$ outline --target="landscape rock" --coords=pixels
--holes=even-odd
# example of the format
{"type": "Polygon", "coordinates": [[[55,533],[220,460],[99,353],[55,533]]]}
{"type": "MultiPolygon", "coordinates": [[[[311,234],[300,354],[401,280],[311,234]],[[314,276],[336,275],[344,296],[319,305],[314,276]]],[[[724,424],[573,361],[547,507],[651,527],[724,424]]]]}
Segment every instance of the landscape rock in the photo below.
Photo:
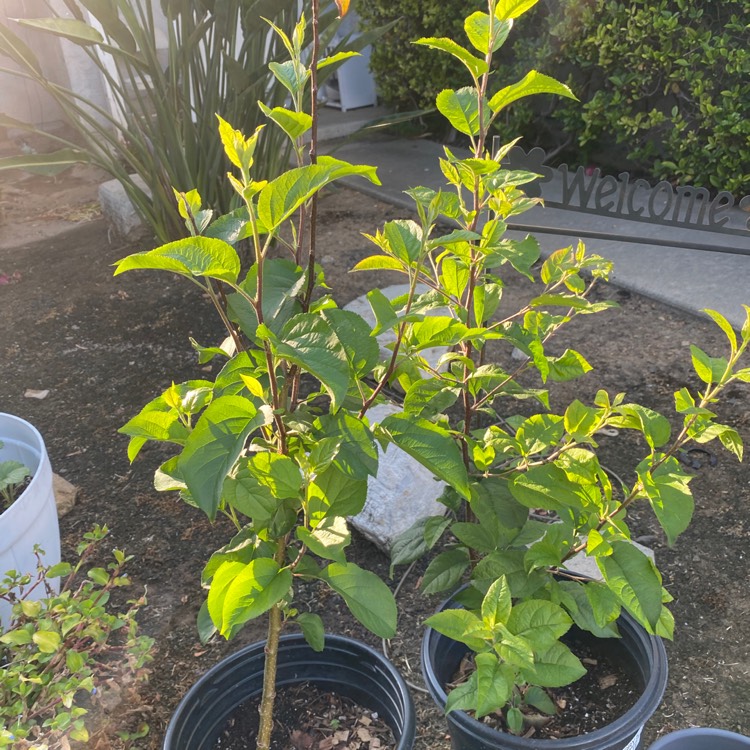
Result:
{"type": "MultiPolygon", "coordinates": [[[[389,553],[395,539],[421,518],[443,514],[446,508],[436,500],[444,490],[445,483],[435,480],[431,472],[392,443],[384,454],[379,447],[379,461],[378,476],[368,478],[368,494],[364,509],[349,521],[363,535],[385,551],[389,553]]],[[[399,409],[389,403],[373,407],[367,414],[371,423],[378,423],[399,409]]]]}
{"type": "Polygon", "coordinates": [[[78,488],[57,474],[53,473],[53,491],[55,498],[59,518],[61,518],[69,512],[74,507],[78,492],[78,488]]]}
{"type": "MultiPolygon", "coordinates": [[[[144,231],[144,226],[142,221],[121,183],[117,180],[110,180],[99,185],[98,196],[103,215],[120,238],[132,240],[137,239],[144,231]]],[[[148,193],[148,189],[142,178],[137,175],[131,175],[131,178],[136,185],[148,193]]]]}

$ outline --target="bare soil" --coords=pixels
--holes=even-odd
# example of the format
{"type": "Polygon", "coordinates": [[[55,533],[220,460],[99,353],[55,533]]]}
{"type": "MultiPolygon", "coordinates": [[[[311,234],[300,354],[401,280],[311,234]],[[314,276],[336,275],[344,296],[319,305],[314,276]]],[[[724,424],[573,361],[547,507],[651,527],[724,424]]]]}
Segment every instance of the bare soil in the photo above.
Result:
{"type": "MultiPolygon", "coordinates": [[[[199,644],[194,621],[204,595],[199,586],[200,570],[212,551],[226,541],[230,529],[220,522],[214,525],[173,496],[156,493],[152,486],[153,469],[169,454],[164,448],[148,446],[134,465],[128,464],[125,439],[116,430],[168,384],[202,375],[188,337],[209,345],[222,334],[208,303],[186,282],[163,274],[132,273],[112,278],[112,263],[136,249],[114,240],[94,210],[95,178],[79,174],[74,181],[15,177],[2,183],[3,214],[0,223],[0,409],[32,421],[44,434],[54,469],[79,488],[78,503],[61,521],[64,550],[69,556],[83,532],[96,523],[109,525],[111,543],[136,556],[130,567],[135,588],[147,588],[149,602],[141,617],[143,629],[155,638],[158,648],[149,685],[123,703],[109,705],[89,746],[95,750],[124,747],[113,729],[148,722],[151,734],[128,745],[142,750],[159,747],[171,712],[197,677],[226,654],[264,636],[261,627],[251,623],[233,643],[199,644]],[[42,399],[24,397],[29,390],[50,392],[42,399]],[[65,214],[49,216],[49,206],[65,214]]],[[[747,469],[727,454],[694,454],[696,510],[693,524],[670,550],[654,518],[643,509],[631,515],[638,538],[653,548],[675,601],[676,641],[667,645],[671,674],[665,701],[644,732],[644,748],[660,734],[693,725],[714,726],[750,735],[750,584],[747,559],[750,554],[750,489],[747,469]]],[[[599,294],[616,300],[620,307],[603,315],[581,317],[567,331],[564,344],[580,350],[596,369],[582,380],[555,389],[557,405],[571,398],[590,399],[600,387],[668,413],[674,391],[685,384],[696,386],[686,345],[691,341],[715,356],[723,350],[723,336],[709,323],[610,285],[599,294]]],[[[341,305],[367,290],[373,279],[346,271],[371,250],[360,232],[371,233],[385,221],[403,216],[403,212],[354,192],[337,190],[322,200],[320,249],[329,280],[341,305]]],[[[420,685],[419,648],[423,621],[438,603],[418,594],[419,565],[399,588],[400,634],[389,645],[389,654],[409,681],[420,685]]],[[[358,624],[336,597],[313,585],[299,592],[302,606],[319,612],[330,630],[381,645],[358,624]]],[[[415,690],[418,729],[417,750],[448,750],[445,721],[428,697],[415,690]]],[[[608,466],[628,481],[640,448],[632,438],[602,438],[608,466]]],[[[727,396],[720,416],[750,438],[748,386],[736,386],[727,396]]],[[[363,538],[355,538],[352,552],[357,562],[387,576],[388,560],[363,538]]],[[[506,292],[511,301],[525,290],[513,282],[506,292]]],[[[382,286],[393,282],[383,274],[376,279],[382,286]]]]}

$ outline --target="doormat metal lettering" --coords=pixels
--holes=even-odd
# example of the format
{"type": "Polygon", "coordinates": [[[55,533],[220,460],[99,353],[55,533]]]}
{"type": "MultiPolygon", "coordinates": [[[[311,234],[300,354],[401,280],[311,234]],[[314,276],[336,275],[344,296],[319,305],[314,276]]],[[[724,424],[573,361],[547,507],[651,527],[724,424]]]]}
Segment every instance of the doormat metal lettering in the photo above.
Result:
{"type": "Polygon", "coordinates": [[[664,180],[653,186],[645,179],[634,179],[625,171],[616,177],[602,174],[600,168],[590,169],[580,167],[573,172],[565,165],[555,169],[545,165],[546,153],[540,148],[534,148],[528,153],[515,146],[506,157],[507,168],[529,171],[540,175],[539,179],[524,186],[524,190],[530,197],[543,197],[545,206],[609,218],[690,230],[689,239],[623,235],[621,228],[607,232],[579,228],[553,227],[514,223],[508,224],[511,228],[543,233],[570,235],[648,244],[727,253],[750,255],[750,195],[738,200],[728,191],[711,192],[703,187],[675,186],[664,180]],[[556,182],[558,200],[544,194],[542,184],[556,182]],[[720,244],[718,235],[746,238],[749,242],[720,244]]]}

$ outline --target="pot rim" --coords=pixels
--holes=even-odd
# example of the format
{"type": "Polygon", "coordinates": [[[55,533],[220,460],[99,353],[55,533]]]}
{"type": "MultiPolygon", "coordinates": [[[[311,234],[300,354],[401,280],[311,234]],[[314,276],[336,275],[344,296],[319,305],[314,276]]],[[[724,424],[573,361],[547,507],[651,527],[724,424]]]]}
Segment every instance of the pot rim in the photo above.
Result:
{"type": "MultiPolygon", "coordinates": [[[[346,636],[326,632],[324,649],[320,652],[313,651],[301,633],[288,633],[279,638],[279,650],[287,645],[293,648],[305,647],[314,655],[320,655],[324,662],[326,652],[332,653],[338,650],[352,653],[352,658],[360,662],[374,663],[380,672],[387,675],[387,683],[396,697],[395,703],[400,705],[403,720],[398,748],[411,748],[415,731],[415,713],[411,694],[405,681],[396,667],[383,653],[359,640],[346,636]]],[[[266,640],[254,642],[224,657],[200,676],[182,698],[173,712],[163,738],[162,748],[171,748],[182,731],[183,723],[195,706],[199,706],[204,695],[213,690],[234,671],[241,667],[246,658],[255,658],[264,652],[266,640]]],[[[298,679],[277,681],[277,687],[308,681],[310,677],[298,679]]],[[[236,700],[225,718],[250,696],[243,692],[236,700]]]]}
{"type": "Polygon", "coordinates": [[[649,750],[668,750],[669,747],[680,748],[679,742],[686,739],[693,738],[704,738],[707,740],[713,740],[720,739],[730,741],[740,748],[750,747],[750,737],[732,731],[715,728],[701,727],[691,727],[666,734],[659,738],[654,744],[650,746],[649,750]]]}

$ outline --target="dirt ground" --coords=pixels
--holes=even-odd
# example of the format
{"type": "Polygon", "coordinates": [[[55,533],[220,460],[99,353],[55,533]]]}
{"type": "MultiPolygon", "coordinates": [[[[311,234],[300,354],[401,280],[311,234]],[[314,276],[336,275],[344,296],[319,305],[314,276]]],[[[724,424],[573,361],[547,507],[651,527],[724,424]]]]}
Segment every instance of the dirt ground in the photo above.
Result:
{"type": "MultiPolygon", "coordinates": [[[[152,488],[152,472],[168,453],[159,447],[147,447],[133,467],[127,462],[125,438],[116,429],[171,382],[202,376],[187,337],[213,344],[221,333],[208,303],[185,281],[157,273],[132,273],[112,278],[112,263],[135,249],[112,238],[94,205],[96,176],[84,172],[52,180],[42,177],[3,179],[0,195],[0,409],[32,421],[44,435],[54,470],[80,488],[76,507],[60,522],[65,551],[69,554],[83,532],[98,522],[111,528],[110,542],[135,556],[130,568],[135,588],[147,588],[149,603],[139,619],[158,646],[149,685],[142,690],[141,700],[110,707],[110,721],[88,746],[95,748],[120,747],[112,732],[115,724],[148,722],[151,734],[130,747],[158,748],[169,716],[183,694],[203,671],[240,645],[263,638],[262,630],[251,623],[234,643],[199,644],[194,621],[203,597],[199,584],[200,569],[212,551],[228,538],[228,529],[220,522],[213,527],[199,512],[152,488]],[[23,396],[28,389],[50,391],[42,401],[23,396]]],[[[664,702],[645,730],[643,748],[664,732],[695,725],[712,726],[750,734],[750,585],[747,559],[750,554],[749,471],[724,452],[713,462],[704,458],[692,486],[697,501],[694,523],[671,550],[650,514],[637,511],[634,523],[639,538],[654,548],[668,588],[675,598],[676,642],[668,644],[671,677],[664,702]]],[[[560,404],[567,397],[590,398],[601,387],[661,411],[670,410],[673,392],[684,384],[696,386],[686,346],[690,341],[714,355],[722,351],[722,336],[710,324],[613,286],[599,292],[621,306],[603,315],[581,317],[565,336],[565,344],[581,351],[596,369],[584,379],[556,390],[560,404]]],[[[372,280],[345,272],[370,248],[359,232],[372,232],[386,220],[401,217],[403,212],[352,191],[331,192],[322,202],[320,249],[331,287],[341,305],[365,291],[372,280]]],[[[399,590],[400,632],[389,651],[407,678],[418,685],[421,623],[437,604],[417,593],[418,567],[399,590]]],[[[329,628],[380,645],[359,626],[335,597],[313,587],[300,593],[303,600],[322,615],[329,628]]],[[[443,718],[428,698],[415,691],[418,713],[418,750],[448,750],[443,718]]],[[[748,386],[737,386],[726,397],[721,416],[750,439],[748,386]]],[[[603,438],[607,466],[629,480],[638,445],[621,438],[603,438]]],[[[354,559],[386,575],[387,558],[363,538],[354,539],[354,559]]],[[[523,292],[510,284],[509,298],[523,292]]]]}

